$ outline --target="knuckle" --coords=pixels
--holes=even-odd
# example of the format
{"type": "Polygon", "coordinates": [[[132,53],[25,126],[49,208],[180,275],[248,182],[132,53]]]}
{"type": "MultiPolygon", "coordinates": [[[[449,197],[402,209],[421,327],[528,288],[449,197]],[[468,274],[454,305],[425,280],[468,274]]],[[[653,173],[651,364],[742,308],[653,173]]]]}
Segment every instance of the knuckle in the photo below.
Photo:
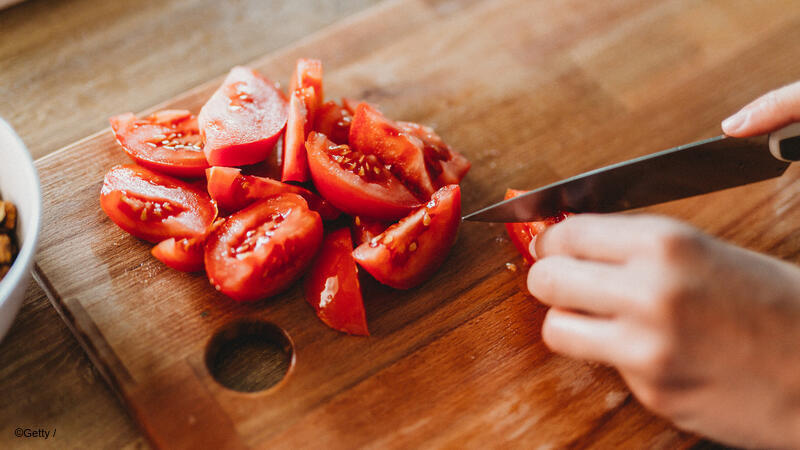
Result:
{"type": "Polygon", "coordinates": [[[670,223],[663,226],[654,234],[656,241],[655,249],[657,257],[663,261],[669,262],[682,261],[690,258],[694,258],[702,251],[703,241],[701,233],[690,227],[682,224],[674,223],[670,223]]]}
{"type": "Polygon", "coordinates": [[[673,396],[669,391],[657,383],[652,383],[640,388],[635,394],[638,399],[646,408],[663,416],[670,416],[676,411],[675,403],[673,396]]]}

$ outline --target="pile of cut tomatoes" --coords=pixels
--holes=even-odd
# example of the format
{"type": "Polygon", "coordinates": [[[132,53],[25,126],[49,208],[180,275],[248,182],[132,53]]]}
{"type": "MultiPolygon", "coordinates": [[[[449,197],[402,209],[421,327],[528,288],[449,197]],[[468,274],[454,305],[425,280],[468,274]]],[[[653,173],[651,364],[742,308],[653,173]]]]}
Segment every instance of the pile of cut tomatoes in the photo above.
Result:
{"type": "Polygon", "coordinates": [[[213,287],[236,301],[249,302],[277,295],[306,273],[304,295],[322,321],[334,329],[356,335],[369,335],[358,276],[359,266],[383,284],[400,289],[413,288],[428,279],[443,262],[455,239],[461,216],[459,183],[471,166],[469,162],[443,142],[431,128],[419,124],[388,119],[371,104],[343,99],[339,102],[324,100],[321,61],[301,58],[292,77],[288,96],[275,84],[251,68],[234,67],[196,116],[185,110],[163,110],[143,118],[127,113],[109,119],[118,144],[137,163],[114,167],[106,174],[100,196],[101,207],[114,223],[137,238],[155,243],[151,254],[170,267],[186,272],[205,271],[213,287]],[[275,179],[263,175],[277,150],[280,156],[275,179]]]}

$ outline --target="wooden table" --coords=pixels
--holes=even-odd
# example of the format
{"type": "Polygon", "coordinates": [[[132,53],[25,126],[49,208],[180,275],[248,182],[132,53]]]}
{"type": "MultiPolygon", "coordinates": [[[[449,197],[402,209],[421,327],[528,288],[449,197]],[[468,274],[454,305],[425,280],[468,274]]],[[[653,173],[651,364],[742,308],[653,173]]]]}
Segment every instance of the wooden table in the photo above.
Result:
{"type": "MultiPolygon", "coordinates": [[[[313,18],[304,13],[304,5],[293,2],[257,17],[256,12],[224,11],[215,2],[157,2],[131,6],[82,2],[29,2],[0,13],[0,90],[0,115],[9,118],[38,157],[104,126],[107,115],[123,110],[140,110],[224,72],[230,65],[246,61],[289,43],[321,25],[351,13],[367,3],[320,6],[313,18]],[[175,60],[186,61],[192,70],[175,69],[175,60]],[[152,78],[169,66],[169,76],[152,78]],[[168,44],[163,30],[177,37],[168,44]],[[21,96],[29,103],[20,107],[21,96]]],[[[617,103],[597,106],[599,112],[640,111],[659,107],[652,92],[664,92],[662,101],[674,103],[669,116],[654,114],[652,124],[640,116],[638,123],[649,128],[621,130],[642,138],[632,153],[646,150],[646,137],[658,132],[659,123],[674,123],[677,114],[690,116],[696,121],[680,137],[685,140],[701,137],[694,134],[714,130],[721,111],[729,112],[767,88],[800,77],[797,52],[793,52],[800,16],[790,2],[735,3],[673,0],[657,4],[641,2],[628,12],[630,20],[611,30],[602,28],[606,18],[599,14],[597,23],[583,23],[581,29],[564,29],[564,42],[551,42],[554,49],[568,41],[570,34],[595,31],[604,37],[571,49],[571,56],[587,71],[599,72],[618,65],[625,69],[593,86],[604,91],[617,103]],[[635,51],[652,48],[653,42],[635,43],[625,40],[647,26],[656,31],[648,34],[664,49],[657,54],[635,51]],[[708,98],[720,102],[712,106],[696,99],[703,87],[708,98]],[[751,61],[764,60],[764,65],[738,65],[738,61],[751,61]],[[679,110],[675,102],[684,102],[695,109],[679,110]],[[663,78],[664,64],[676,69],[663,78]],[[681,90],[684,83],[694,88],[681,90]],[[706,113],[713,106],[717,114],[706,113]]],[[[46,446],[49,442],[14,439],[13,427],[57,428],[59,447],[136,446],[146,445],[38,290],[32,285],[22,312],[0,349],[0,398],[8,399],[0,409],[0,445],[46,446]]],[[[581,142],[579,131],[563,123],[541,123],[530,130],[561,126],[566,141],[581,142]]],[[[744,242],[747,237],[735,229],[715,230],[744,242]]],[[[533,108],[558,106],[553,93],[533,108]]],[[[446,15],[450,1],[429,2],[446,15]]],[[[521,52],[516,55],[536,63],[538,55],[521,52]]],[[[592,156],[571,169],[591,168],[592,156]]],[[[572,80],[578,88],[591,83],[581,78],[572,80]]],[[[775,249],[784,256],[793,254],[790,248],[775,249]]],[[[698,222],[709,225],[713,220],[699,216],[698,222]]],[[[586,114],[585,119],[614,119],[586,114]]],[[[586,5],[576,1],[575,15],[586,5]]],[[[542,30],[531,29],[531,40],[542,30]]],[[[560,92],[568,97],[580,92],[560,92]]],[[[795,240],[780,241],[784,247],[795,240]]]]}

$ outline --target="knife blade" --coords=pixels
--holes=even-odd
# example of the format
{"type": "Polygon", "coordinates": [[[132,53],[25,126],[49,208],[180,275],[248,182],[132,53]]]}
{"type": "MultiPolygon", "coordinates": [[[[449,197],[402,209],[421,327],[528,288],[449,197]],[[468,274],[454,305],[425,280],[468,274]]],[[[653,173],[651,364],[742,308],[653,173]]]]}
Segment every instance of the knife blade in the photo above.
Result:
{"type": "Polygon", "coordinates": [[[490,222],[526,222],[540,220],[565,212],[582,213],[586,212],[607,213],[637,208],[708,193],[777,177],[784,173],[791,161],[800,160],[800,123],[795,123],[771,134],[745,138],[720,136],[684,145],[594,170],[539,188],[482,209],[463,217],[463,220],[490,222]]]}

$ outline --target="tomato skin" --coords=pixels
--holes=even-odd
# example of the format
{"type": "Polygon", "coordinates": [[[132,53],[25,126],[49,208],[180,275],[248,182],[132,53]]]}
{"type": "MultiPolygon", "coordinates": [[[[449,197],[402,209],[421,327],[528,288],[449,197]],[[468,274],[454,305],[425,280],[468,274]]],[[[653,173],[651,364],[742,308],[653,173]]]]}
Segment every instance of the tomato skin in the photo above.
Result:
{"type": "Polygon", "coordinates": [[[208,163],[213,166],[236,166],[252,164],[265,160],[274,147],[286,125],[288,104],[283,95],[272,82],[254,70],[246,67],[237,66],[232,69],[222,84],[202,108],[198,116],[199,127],[205,143],[204,151],[208,163]]]}
{"type": "Polygon", "coordinates": [[[374,164],[365,169],[365,175],[361,176],[358,172],[363,167],[354,162],[360,158],[359,154],[350,150],[347,146],[337,146],[322,134],[311,132],[306,142],[309,166],[314,184],[322,196],[340,210],[352,215],[357,215],[378,220],[394,220],[405,215],[419,204],[416,198],[390,173],[380,165],[374,164]],[[346,165],[352,163],[356,168],[347,170],[346,165]],[[340,157],[344,158],[339,163],[333,159],[340,157]],[[377,170],[378,174],[374,176],[372,170],[377,170]]]}
{"type": "Polygon", "coordinates": [[[323,229],[320,215],[309,209],[304,199],[296,194],[287,193],[261,200],[234,214],[209,235],[205,244],[204,261],[209,280],[219,291],[237,301],[248,302],[270,297],[283,291],[299,278],[311,262],[317,251],[322,240],[323,229]]]}
{"type": "Polygon", "coordinates": [[[179,177],[200,177],[209,166],[204,154],[196,118],[188,110],[163,110],[140,119],[130,112],[109,118],[116,140],[127,154],[139,164],[162,173],[179,177]]]}
{"type": "Polygon", "coordinates": [[[456,238],[458,228],[461,220],[460,189],[458,185],[448,185],[436,191],[429,202],[387,229],[383,233],[372,240],[358,246],[353,253],[356,262],[381,283],[399,289],[410,289],[420,284],[430,277],[444,261],[456,238]]]}
{"type": "Polygon", "coordinates": [[[314,130],[327,136],[332,141],[337,144],[348,144],[350,128],[352,120],[352,113],[346,106],[341,106],[334,101],[330,101],[321,105],[316,114],[314,125],[314,130]]]}
{"type": "Polygon", "coordinates": [[[238,211],[259,200],[267,198],[283,193],[292,193],[300,195],[307,201],[309,208],[319,213],[323,220],[333,220],[339,217],[341,212],[324,199],[310,191],[301,187],[268,178],[242,174],[240,169],[225,167],[212,167],[206,171],[207,183],[207,188],[211,198],[215,200],[222,211],[230,213],[238,211]]]}
{"type": "Polygon", "coordinates": [[[311,267],[305,283],[305,299],[315,310],[319,318],[327,325],[335,330],[354,335],[369,336],[366,317],[355,261],[352,255],[353,245],[348,228],[342,228],[328,234],[324,239],[320,251],[311,267]]]}
{"type": "MultiPolygon", "coordinates": [[[[506,223],[505,226],[510,240],[527,263],[532,264],[536,261],[530,253],[529,247],[533,237],[542,232],[548,227],[563,220],[571,215],[570,213],[562,213],[561,215],[540,221],[521,223],[506,223]]],[[[506,192],[504,199],[510,199],[526,192],[526,191],[512,189],[508,188],[506,192]]]]}
{"type": "Polygon", "coordinates": [[[185,238],[177,240],[174,238],[170,238],[162,241],[152,248],[151,253],[154,257],[173,269],[184,272],[198,272],[204,270],[204,245],[205,238],[185,238]]]}
{"type": "Polygon", "coordinates": [[[121,228],[136,237],[155,243],[171,238],[197,237],[204,235],[217,216],[217,207],[205,191],[189,183],[136,165],[123,165],[113,167],[105,176],[100,198],[101,207],[111,220],[121,228]]]}
{"type": "Polygon", "coordinates": [[[373,220],[356,216],[355,216],[351,225],[352,238],[356,247],[371,240],[385,231],[391,224],[387,222],[373,220]]]}
{"type": "Polygon", "coordinates": [[[312,129],[314,122],[314,109],[317,102],[313,86],[292,91],[289,106],[286,132],[284,137],[282,181],[289,181],[306,182],[310,177],[305,146],[305,140],[308,134],[312,129]]]}

